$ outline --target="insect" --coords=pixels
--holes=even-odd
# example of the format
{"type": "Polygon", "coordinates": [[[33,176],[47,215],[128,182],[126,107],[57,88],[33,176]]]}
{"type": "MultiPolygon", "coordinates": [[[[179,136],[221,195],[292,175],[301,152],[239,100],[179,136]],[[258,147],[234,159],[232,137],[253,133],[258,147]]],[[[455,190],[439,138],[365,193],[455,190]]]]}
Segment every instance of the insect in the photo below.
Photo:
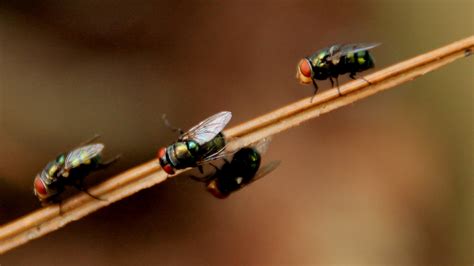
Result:
{"type": "Polygon", "coordinates": [[[215,173],[206,177],[201,177],[191,176],[194,180],[206,183],[207,190],[217,198],[226,198],[232,193],[237,191],[268,174],[272,171],[279,165],[280,161],[273,161],[261,168],[261,157],[268,147],[269,139],[264,139],[264,140],[255,145],[242,148],[235,153],[231,161],[224,159],[224,163],[221,168],[211,164],[215,169],[215,173]]]}
{"type": "Polygon", "coordinates": [[[337,88],[339,89],[338,76],[348,73],[350,78],[355,79],[356,73],[361,72],[374,67],[374,61],[369,52],[369,50],[374,48],[381,44],[378,43],[359,43],[355,44],[351,44],[341,45],[337,44],[320,50],[308,57],[302,58],[298,64],[296,76],[300,83],[305,84],[313,83],[314,89],[314,94],[316,94],[318,87],[315,80],[324,80],[329,79],[331,83],[332,87],[334,87],[334,80],[335,78],[337,88]]]}
{"type": "Polygon", "coordinates": [[[66,186],[72,186],[79,190],[84,192],[95,199],[99,199],[88,192],[84,187],[84,179],[90,172],[105,168],[116,161],[120,157],[118,156],[106,162],[102,162],[102,152],[104,148],[104,145],[100,143],[92,144],[81,146],[69,152],[61,154],[54,160],[49,162],[46,166],[34,179],[34,193],[42,203],[47,203],[57,201],[57,197],[63,192],[66,186]]]}
{"type": "Polygon", "coordinates": [[[184,133],[179,129],[175,129],[181,132],[181,134],[176,142],[166,147],[159,148],[157,156],[161,166],[164,171],[169,174],[174,174],[176,169],[181,169],[199,166],[202,172],[201,164],[207,161],[215,159],[225,148],[226,144],[224,136],[221,132],[228,123],[232,116],[231,112],[224,111],[216,114],[204,120],[184,133]]]}

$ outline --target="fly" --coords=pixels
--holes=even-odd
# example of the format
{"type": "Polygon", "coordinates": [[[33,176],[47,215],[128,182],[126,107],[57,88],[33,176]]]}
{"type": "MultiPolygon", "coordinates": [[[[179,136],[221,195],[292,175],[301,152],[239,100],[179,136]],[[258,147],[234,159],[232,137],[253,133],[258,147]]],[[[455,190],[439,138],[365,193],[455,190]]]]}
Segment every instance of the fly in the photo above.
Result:
{"type": "Polygon", "coordinates": [[[215,169],[215,173],[209,176],[201,177],[192,176],[190,177],[197,181],[204,182],[208,191],[217,198],[224,198],[263,177],[275,169],[279,165],[280,161],[273,161],[260,168],[262,154],[267,150],[270,139],[267,138],[257,143],[257,144],[242,148],[235,153],[230,161],[224,159],[224,163],[219,169],[216,165],[211,164],[215,169]]]}
{"type": "MultiPolygon", "coordinates": [[[[341,45],[337,44],[320,50],[316,52],[312,55],[304,58],[298,63],[296,77],[301,84],[308,84],[312,83],[314,87],[314,96],[318,89],[316,82],[316,80],[324,80],[329,79],[331,83],[332,87],[334,87],[334,80],[339,91],[338,76],[348,73],[351,79],[356,79],[355,75],[360,72],[367,70],[374,67],[374,61],[369,51],[369,50],[381,45],[378,43],[357,43],[355,44],[351,44],[341,45]]],[[[365,78],[361,78],[370,83],[365,78]]]]}
{"type": "MultiPolygon", "coordinates": [[[[34,193],[42,203],[47,203],[57,201],[58,196],[64,191],[66,186],[72,186],[94,198],[99,199],[91,194],[84,188],[84,178],[90,173],[97,170],[105,168],[116,161],[120,157],[118,156],[106,162],[102,162],[102,153],[105,146],[101,143],[95,143],[81,146],[69,152],[61,154],[54,160],[50,161],[46,166],[34,179],[34,193]]],[[[95,137],[86,143],[90,143],[98,137],[95,137]]]]}
{"type": "MultiPolygon", "coordinates": [[[[184,133],[179,129],[175,129],[182,133],[176,142],[166,147],[160,148],[157,155],[161,166],[164,171],[169,174],[174,174],[176,169],[182,169],[199,166],[203,163],[212,160],[224,151],[226,144],[226,142],[222,131],[230,120],[232,116],[231,112],[224,111],[216,114],[204,120],[184,133]]],[[[169,123],[165,120],[168,127],[169,123]]]]}

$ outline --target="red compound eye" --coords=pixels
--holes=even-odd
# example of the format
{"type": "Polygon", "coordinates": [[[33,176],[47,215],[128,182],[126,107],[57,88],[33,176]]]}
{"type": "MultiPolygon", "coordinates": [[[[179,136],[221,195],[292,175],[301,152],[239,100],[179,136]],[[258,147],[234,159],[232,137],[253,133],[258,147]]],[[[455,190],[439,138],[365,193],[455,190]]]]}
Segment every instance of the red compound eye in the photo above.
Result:
{"type": "Polygon", "coordinates": [[[217,184],[215,180],[212,180],[207,186],[207,190],[214,196],[217,198],[221,199],[225,199],[228,195],[222,194],[220,190],[218,189],[217,184]]]}
{"type": "Polygon", "coordinates": [[[299,64],[299,69],[302,75],[303,75],[308,78],[311,78],[311,67],[307,59],[302,59],[299,64]]]}
{"type": "Polygon", "coordinates": [[[159,159],[165,156],[166,154],[166,148],[162,147],[164,148],[159,149],[158,153],[157,154],[158,159],[159,159]]]}
{"type": "Polygon", "coordinates": [[[47,196],[48,193],[45,185],[41,179],[37,176],[34,181],[34,187],[37,194],[42,197],[47,196]]]}
{"type": "Polygon", "coordinates": [[[175,173],[173,168],[168,164],[167,164],[163,166],[162,165],[162,169],[167,173],[171,175],[175,173]]]}

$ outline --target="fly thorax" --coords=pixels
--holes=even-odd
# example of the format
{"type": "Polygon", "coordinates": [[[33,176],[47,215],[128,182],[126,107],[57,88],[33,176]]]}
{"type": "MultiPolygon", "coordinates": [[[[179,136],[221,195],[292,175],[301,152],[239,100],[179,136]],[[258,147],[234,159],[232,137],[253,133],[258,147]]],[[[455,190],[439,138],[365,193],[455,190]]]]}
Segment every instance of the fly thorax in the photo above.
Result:
{"type": "Polygon", "coordinates": [[[46,184],[49,185],[53,183],[57,178],[55,176],[49,175],[49,173],[45,170],[43,170],[40,175],[39,174],[41,180],[46,184]]]}
{"type": "Polygon", "coordinates": [[[329,76],[329,67],[330,63],[326,60],[327,55],[326,53],[322,53],[315,59],[314,64],[314,69],[313,67],[314,73],[314,78],[319,80],[323,80],[328,78],[329,76]]]}
{"type": "Polygon", "coordinates": [[[191,154],[194,157],[198,155],[200,150],[200,147],[198,143],[192,140],[190,140],[186,142],[186,146],[188,150],[191,154]]]}
{"type": "Polygon", "coordinates": [[[57,179],[58,174],[62,168],[63,166],[64,161],[61,163],[57,161],[52,161],[47,164],[47,165],[43,170],[40,175],[43,180],[50,183],[57,179]]]}
{"type": "Polygon", "coordinates": [[[175,154],[175,150],[176,142],[175,144],[168,146],[166,150],[167,158],[170,164],[174,167],[179,163],[177,158],[175,154]]]}
{"type": "MultiPolygon", "coordinates": [[[[246,183],[250,181],[255,175],[260,166],[261,158],[260,154],[252,148],[243,148],[236,153],[233,158],[231,163],[234,173],[237,173],[236,177],[241,177],[241,183],[246,183]]],[[[237,178],[235,181],[236,182],[240,181],[237,178]]]]}
{"type": "Polygon", "coordinates": [[[172,149],[168,152],[168,153],[170,161],[175,167],[179,167],[181,165],[188,165],[193,163],[194,161],[194,157],[189,150],[186,142],[178,142],[168,147],[172,149]]]}
{"type": "Polygon", "coordinates": [[[61,165],[65,163],[65,158],[67,157],[63,154],[62,154],[58,156],[55,161],[56,161],[56,163],[61,165]]]}

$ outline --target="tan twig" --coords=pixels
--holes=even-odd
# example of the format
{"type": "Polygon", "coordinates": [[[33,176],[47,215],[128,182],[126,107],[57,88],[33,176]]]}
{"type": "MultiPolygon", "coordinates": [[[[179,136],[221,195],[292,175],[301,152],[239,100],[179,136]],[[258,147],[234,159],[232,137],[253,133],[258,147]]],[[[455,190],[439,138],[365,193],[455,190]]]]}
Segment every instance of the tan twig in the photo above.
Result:
{"type": "MultiPolygon", "coordinates": [[[[311,104],[310,97],[298,101],[239,125],[224,132],[227,137],[231,137],[232,141],[229,145],[229,149],[237,149],[264,138],[296,126],[312,118],[367,97],[381,91],[385,90],[414,79],[438,68],[470,54],[474,46],[474,35],[467,38],[386,68],[364,77],[372,83],[371,85],[361,79],[350,82],[340,87],[341,97],[336,89],[331,89],[317,95],[311,104]]],[[[92,193],[108,201],[98,201],[82,193],[65,200],[62,205],[62,214],[60,214],[58,204],[45,207],[0,227],[0,254],[62,227],[70,222],[77,220],[99,209],[144,189],[162,182],[167,179],[167,175],[160,168],[157,160],[152,160],[111,178],[88,190],[92,193]]]]}

